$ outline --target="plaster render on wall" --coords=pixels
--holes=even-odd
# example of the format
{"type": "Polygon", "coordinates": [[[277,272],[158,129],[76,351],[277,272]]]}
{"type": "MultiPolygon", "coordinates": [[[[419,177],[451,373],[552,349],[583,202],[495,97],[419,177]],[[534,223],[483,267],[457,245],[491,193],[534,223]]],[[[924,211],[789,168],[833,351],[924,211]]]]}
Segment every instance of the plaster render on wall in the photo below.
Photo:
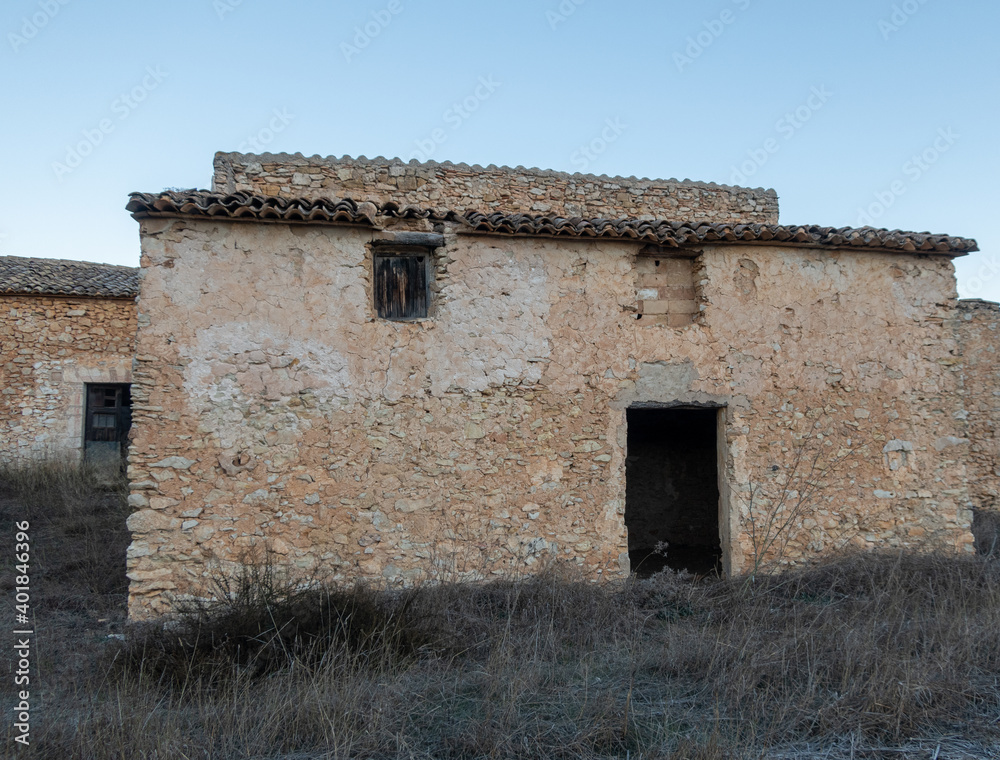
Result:
{"type": "Polygon", "coordinates": [[[640,244],[621,241],[482,236],[443,224],[444,245],[436,251],[432,318],[403,323],[375,319],[371,300],[371,229],[185,219],[143,220],[143,280],[136,380],[136,439],[130,471],[133,484],[132,614],[165,612],[179,595],[199,593],[212,567],[237,560],[243,548],[264,542],[293,567],[325,570],[340,578],[411,582],[421,578],[472,578],[530,569],[555,557],[578,565],[594,578],[629,572],[625,523],[625,410],[640,404],[719,407],[720,530],[726,571],[746,569],[754,550],[748,528],[810,477],[827,478],[781,551],[781,562],[805,561],[842,546],[942,546],[971,551],[970,504],[962,446],[935,447],[941,439],[964,439],[959,351],[953,319],[954,279],[948,256],[742,245],[705,245],[696,252],[701,311],[685,326],[641,326],[636,314],[640,244]],[[887,467],[882,449],[897,439],[913,444],[903,464],[887,467]],[[802,450],[817,454],[820,470],[796,471],[795,459],[802,450]]]}

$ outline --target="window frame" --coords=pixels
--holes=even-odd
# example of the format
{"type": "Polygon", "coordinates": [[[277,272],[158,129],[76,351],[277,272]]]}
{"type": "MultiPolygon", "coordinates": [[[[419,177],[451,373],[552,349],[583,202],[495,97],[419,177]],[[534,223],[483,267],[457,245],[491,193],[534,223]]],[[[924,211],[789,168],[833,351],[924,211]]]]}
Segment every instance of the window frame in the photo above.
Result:
{"type": "Polygon", "coordinates": [[[430,319],[432,311],[432,284],[435,270],[434,257],[434,247],[429,245],[404,245],[396,243],[376,245],[372,247],[371,265],[372,269],[372,306],[374,319],[395,322],[415,322],[430,319]],[[379,266],[380,262],[404,259],[418,259],[423,258],[422,275],[423,308],[420,313],[410,314],[404,305],[403,314],[399,315],[392,314],[391,304],[386,304],[382,295],[384,291],[381,278],[385,276],[385,270],[379,266]]]}

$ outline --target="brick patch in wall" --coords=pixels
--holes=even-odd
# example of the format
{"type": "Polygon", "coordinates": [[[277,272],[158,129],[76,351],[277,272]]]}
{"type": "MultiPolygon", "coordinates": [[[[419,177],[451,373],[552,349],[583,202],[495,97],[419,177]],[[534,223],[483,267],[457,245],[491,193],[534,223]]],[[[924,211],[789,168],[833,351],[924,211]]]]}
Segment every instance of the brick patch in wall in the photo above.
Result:
{"type": "Polygon", "coordinates": [[[678,257],[666,252],[640,252],[636,261],[637,291],[637,321],[641,327],[655,326],[684,327],[691,324],[699,312],[695,281],[695,260],[689,257],[678,257]]]}

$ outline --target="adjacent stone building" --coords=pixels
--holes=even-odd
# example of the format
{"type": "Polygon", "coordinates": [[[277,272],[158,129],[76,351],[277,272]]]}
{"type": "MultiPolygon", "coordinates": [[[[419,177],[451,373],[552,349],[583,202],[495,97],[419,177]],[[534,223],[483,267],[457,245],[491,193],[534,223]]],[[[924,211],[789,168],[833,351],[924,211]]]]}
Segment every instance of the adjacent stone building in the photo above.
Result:
{"type": "MultiPolygon", "coordinates": [[[[979,519],[1000,527],[1000,409],[1000,304],[976,299],[958,301],[960,325],[959,334],[962,355],[965,401],[965,410],[968,416],[970,498],[979,519]]],[[[982,551],[992,551],[1000,547],[995,546],[1000,530],[985,527],[978,532],[982,551]]]]}
{"type": "Polygon", "coordinates": [[[135,268],[83,262],[0,256],[0,462],[7,464],[56,459],[78,460],[86,450],[92,458],[121,457],[129,422],[128,394],[134,350],[138,272],[135,268]]]}
{"type": "Polygon", "coordinates": [[[128,207],[140,225],[142,253],[131,475],[131,612],[138,617],[164,612],[186,595],[203,593],[208,575],[265,545],[287,566],[341,578],[403,582],[531,571],[554,559],[572,562],[593,579],[668,566],[738,574],[763,561],[800,562],[846,547],[919,547],[971,552],[973,510],[996,494],[995,307],[957,307],[952,258],[977,250],[973,240],[930,234],[780,225],[774,192],[705,184],[572,175],[532,170],[412,162],[218,154],[213,190],[132,195],[128,207]]]}

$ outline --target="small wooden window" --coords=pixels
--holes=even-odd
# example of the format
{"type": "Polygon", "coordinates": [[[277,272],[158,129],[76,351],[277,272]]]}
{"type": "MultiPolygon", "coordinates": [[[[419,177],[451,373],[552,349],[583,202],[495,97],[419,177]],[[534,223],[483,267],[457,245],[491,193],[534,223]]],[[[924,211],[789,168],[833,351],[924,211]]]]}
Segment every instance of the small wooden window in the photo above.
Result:
{"type": "Polygon", "coordinates": [[[428,317],[429,300],[428,273],[431,255],[429,250],[421,248],[413,251],[377,251],[374,255],[374,300],[378,318],[393,320],[410,320],[428,317]]]}

